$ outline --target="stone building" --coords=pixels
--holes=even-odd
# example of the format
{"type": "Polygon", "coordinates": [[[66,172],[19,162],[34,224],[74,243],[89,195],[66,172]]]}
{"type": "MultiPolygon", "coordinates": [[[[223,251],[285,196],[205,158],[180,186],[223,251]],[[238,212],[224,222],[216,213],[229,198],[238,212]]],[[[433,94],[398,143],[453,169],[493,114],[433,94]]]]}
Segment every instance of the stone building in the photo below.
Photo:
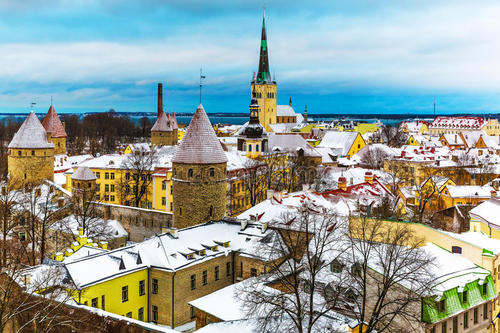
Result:
{"type": "Polygon", "coordinates": [[[8,163],[8,172],[14,185],[20,187],[29,184],[33,184],[40,183],[45,180],[53,180],[54,174],[54,144],[48,140],[46,131],[33,111],[32,110],[28,116],[14,136],[8,147],[9,148],[8,163]]]}
{"type": "Polygon", "coordinates": [[[165,113],[163,109],[163,90],[162,83],[158,83],[158,110],[157,119],[151,130],[151,142],[152,146],[166,146],[177,145],[178,141],[178,125],[176,119],[175,114],[170,115],[165,113]]]}
{"type": "Polygon", "coordinates": [[[172,160],[173,176],[173,226],[179,228],[183,228],[211,220],[221,219],[226,214],[226,190],[227,182],[226,178],[227,158],[204,109],[201,103],[195,112],[185,135],[172,160]]]}
{"type": "Polygon", "coordinates": [[[66,154],[66,141],[67,135],[65,131],[65,126],[60,120],[57,113],[56,114],[55,108],[51,105],[45,117],[42,122],[43,127],[47,133],[47,137],[48,141],[53,143],[55,148],[55,154],[66,154]]]}
{"type": "Polygon", "coordinates": [[[97,179],[94,173],[86,166],[79,166],[75,172],[71,176],[72,182],[72,189],[73,197],[78,199],[78,201],[84,203],[90,200],[92,201],[96,199],[94,197],[96,194],[96,181],[97,179]]]}

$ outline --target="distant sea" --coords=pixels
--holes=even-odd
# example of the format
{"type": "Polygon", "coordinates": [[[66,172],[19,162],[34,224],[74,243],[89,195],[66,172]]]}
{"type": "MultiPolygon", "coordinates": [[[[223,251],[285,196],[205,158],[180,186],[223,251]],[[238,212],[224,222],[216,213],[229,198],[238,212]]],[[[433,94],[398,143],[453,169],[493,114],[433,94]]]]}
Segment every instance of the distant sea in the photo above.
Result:
{"type": "MultiPolygon", "coordinates": [[[[406,114],[366,114],[362,115],[358,114],[309,114],[309,117],[316,121],[349,120],[360,122],[372,123],[379,121],[384,124],[396,125],[405,120],[414,119],[433,121],[434,115],[430,114],[420,114],[416,115],[406,114]]],[[[212,124],[230,124],[241,125],[248,121],[248,114],[236,113],[207,113],[212,124]]],[[[115,112],[119,115],[125,115],[130,117],[130,119],[136,123],[142,118],[146,116],[152,124],[156,119],[156,113],[146,112],[127,113],[123,112],[115,112]]],[[[13,120],[18,122],[22,122],[28,114],[12,113],[0,113],[0,121],[4,121],[13,120]]],[[[176,115],[178,123],[189,124],[192,114],[178,113],[176,115]]],[[[487,118],[499,118],[500,114],[480,114],[480,116],[487,118]]],[[[458,114],[461,116],[478,116],[478,114],[458,114]]],[[[78,115],[82,118],[91,113],[82,113],[78,115]]],[[[41,120],[45,113],[37,113],[38,116],[41,120]]],[[[59,113],[60,117],[65,113],[59,113]]],[[[448,114],[445,116],[454,116],[448,114]]]]}

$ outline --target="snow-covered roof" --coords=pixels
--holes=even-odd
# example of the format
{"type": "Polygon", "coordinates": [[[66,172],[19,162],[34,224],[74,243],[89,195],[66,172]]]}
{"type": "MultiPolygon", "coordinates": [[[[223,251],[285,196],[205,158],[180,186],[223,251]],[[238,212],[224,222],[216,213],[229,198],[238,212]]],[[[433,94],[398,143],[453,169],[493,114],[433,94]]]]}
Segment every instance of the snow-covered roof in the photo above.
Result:
{"type": "Polygon", "coordinates": [[[69,156],[65,154],[54,155],[54,172],[57,173],[61,173],[66,171],[76,166],[84,161],[89,160],[93,158],[93,156],[88,154],[82,155],[75,155],[69,156]]]}
{"type": "Polygon", "coordinates": [[[460,146],[465,145],[465,143],[462,138],[459,134],[455,134],[445,133],[443,136],[447,143],[452,146],[460,146]]]}
{"type": "Polygon", "coordinates": [[[169,117],[167,117],[167,116],[163,110],[161,110],[159,114],[155,123],[151,129],[152,132],[163,132],[172,131],[171,123],[169,117]]]}
{"type": "Polygon", "coordinates": [[[257,245],[260,239],[273,232],[269,229],[262,233],[260,225],[248,224],[245,230],[241,231],[241,225],[237,223],[222,222],[211,222],[184,229],[178,230],[176,239],[169,233],[158,235],[136,244],[81,259],[66,265],[66,269],[78,288],[82,288],[97,282],[153,266],[172,271],[195,265],[215,257],[225,256],[235,250],[248,256],[260,257],[257,251],[257,245]],[[195,254],[193,259],[187,259],[183,252],[195,253],[191,248],[206,248],[206,255],[195,254]],[[205,245],[214,243],[219,245],[217,250],[213,251],[205,245]],[[123,262],[125,268],[120,270],[120,262],[123,262]],[[220,245],[227,242],[228,248],[220,245]],[[141,261],[137,260],[140,255],[141,261]]]}
{"type": "Polygon", "coordinates": [[[54,105],[51,105],[48,111],[48,112],[42,122],[43,127],[45,128],[46,132],[50,133],[52,137],[57,138],[67,137],[67,135],[65,131],[65,129],[58,116],[53,106],[54,105]]]}
{"type": "Polygon", "coordinates": [[[500,227],[500,198],[495,197],[483,202],[468,212],[473,217],[478,218],[490,224],[500,227]]]}
{"type": "Polygon", "coordinates": [[[197,109],[179,146],[172,160],[175,163],[211,164],[218,163],[223,163],[227,162],[227,159],[222,148],[221,144],[218,139],[207,115],[202,105],[200,104],[197,109]]]}
{"type": "Polygon", "coordinates": [[[446,187],[451,198],[491,198],[491,192],[495,190],[492,186],[486,185],[482,186],[470,185],[447,185],[446,187]]]}
{"type": "Polygon", "coordinates": [[[47,141],[47,133],[34,112],[32,110],[14,136],[9,145],[8,148],[31,148],[35,149],[40,148],[54,148],[54,144],[47,141]]]}
{"type": "Polygon", "coordinates": [[[486,136],[486,133],[483,131],[465,131],[467,132],[462,132],[461,135],[464,139],[467,146],[470,147],[474,147],[477,143],[481,136],[486,136]]]}
{"type": "Polygon", "coordinates": [[[277,110],[276,108],[277,116],[283,116],[292,117],[297,115],[291,105],[277,105],[277,110]]]}
{"type": "MultiPolygon", "coordinates": [[[[86,217],[89,229],[89,233],[87,236],[93,239],[106,240],[110,240],[116,238],[128,237],[128,233],[117,220],[106,220],[102,218],[92,218],[86,217]]],[[[56,231],[60,231],[73,234],[74,235],[78,235],[78,228],[84,217],[79,217],[72,214],[65,217],[51,224],[50,229],[56,231]]]]}
{"type": "Polygon", "coordinates": [[[446,129],[444,128],[455,129],[480,129],[486,123],[485,119],[481,117],[461,116],[437,116],[433,121],[430,127],[435,128],[441,128],[446,129]]]}
{"type": "Polygon", "coordinates": [[[304,149],[304,154],[307,156],[321,156],[302,136],[295,134],[273,134],[268,136],[268,152],[279,151],[292,152],[296,152],[298,148],[304,149]]]}
{"type": "Polygon", "coordinates": [[[500,240],[491,237],[481,232],[474,232],[470,231],[462,233],[458,233],[443,231],[439,230],[442,232],[453,238],[460,240],[475,246],[479,248],[482,248],[490,251],[496,255],[500,253],[500,240]]]}
{"type": "Polygon", "coordinates": [[[90,169],[88,166],[83,165],[78,167],[76,171],[71,175],[71,179],[75,180],[79,180],[88,181],[95,180],[97,179],[95,175],[90,169]]]}
{"type": "Polygon", "coordinates": [[[331,131],[327,131],[318,146],[321,147],[327,147],[340,150],[340,155],[344,156],[347,155],[354,142],[358,135],[358,132],[331,131]]]}
{"type": "Polygon", "coordinates": [[[414,120],[412,121],[405,121],[401,122],[400,126],[400,130],[403,126],[406,126],[407,130],[414,133],[420,131],[424,125],[429,125],[430,123],[426,121],[422,120],[414,120]]]}

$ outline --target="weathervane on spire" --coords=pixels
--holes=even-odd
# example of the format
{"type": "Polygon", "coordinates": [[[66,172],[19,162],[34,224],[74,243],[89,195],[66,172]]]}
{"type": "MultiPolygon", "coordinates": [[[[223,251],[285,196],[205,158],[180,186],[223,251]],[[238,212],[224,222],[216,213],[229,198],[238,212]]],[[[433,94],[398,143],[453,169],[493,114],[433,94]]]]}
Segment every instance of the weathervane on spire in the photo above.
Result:
{"type": "Polygon", "coordinates": [[[200,89],[200,105],[202,101],[202,79],[205,79],[206,77],[206,76],[202,74],[202,68],[200,68],[200,81],[199,85],[200,89]]]}
{"type": "Polygon", "coordinates": [[[36,102],[32,102],[31,101],[30,106],[31,111],[33,111],[34,107],[36,104],[36,102]]]}

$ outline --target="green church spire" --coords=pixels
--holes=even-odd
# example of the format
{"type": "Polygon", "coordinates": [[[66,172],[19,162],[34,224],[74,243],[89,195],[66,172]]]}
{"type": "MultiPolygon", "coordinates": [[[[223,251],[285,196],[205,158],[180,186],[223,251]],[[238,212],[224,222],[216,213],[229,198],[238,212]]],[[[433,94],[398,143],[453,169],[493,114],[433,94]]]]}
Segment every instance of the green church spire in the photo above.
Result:
{"type": "Polygon", "coordinates": [[[265,11],[264,11],[262,23],[262,30],[260,50],[259,68],[257,78],[257,82],[259,83],[272,82],[269,68],[268,53],[267,40],[265,24],[265,11]]]}

